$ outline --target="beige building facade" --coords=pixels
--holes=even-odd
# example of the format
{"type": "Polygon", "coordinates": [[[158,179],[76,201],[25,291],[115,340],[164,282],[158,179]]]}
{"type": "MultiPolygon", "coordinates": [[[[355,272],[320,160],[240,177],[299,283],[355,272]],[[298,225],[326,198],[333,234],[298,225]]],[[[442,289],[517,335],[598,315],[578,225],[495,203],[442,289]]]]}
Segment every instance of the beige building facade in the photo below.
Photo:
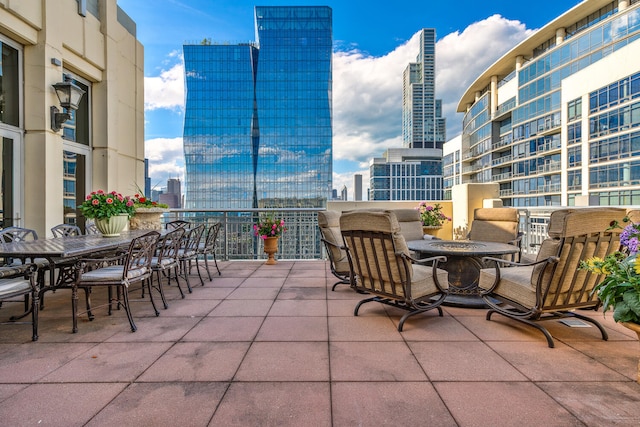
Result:
{"type": "Polygon", "coordinates": [[[82,218],[76,215],[76,208],[88,193],[94,190],[117,191],[126,195],[144,187],[144,137],[143,46],[137,41],[135,24],[117,4],[117,0],[0,0],[0,45],[2,49],[2,61],[0,65],[0,122],[2,181],[0,224],[3,228],[12,225],[35,229],[42,238],[50,233],[50,228],[62,222],[82,224],[82,218]],[[68,80],[85,91],[77,110],[62,109],[52,84],[68,80]],[[71,115],[58,132],[52,129],[51,106],[71,115]]]}

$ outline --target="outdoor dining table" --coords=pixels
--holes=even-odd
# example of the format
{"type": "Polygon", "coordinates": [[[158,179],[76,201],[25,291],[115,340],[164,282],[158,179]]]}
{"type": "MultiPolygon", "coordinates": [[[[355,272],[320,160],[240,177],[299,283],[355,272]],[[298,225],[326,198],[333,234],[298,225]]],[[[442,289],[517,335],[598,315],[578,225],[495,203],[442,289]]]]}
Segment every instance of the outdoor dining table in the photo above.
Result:
{"type": "Polygon", "coordinates": [[[148,232],[149,230],[122,231],[121,236],[105,237],[101,234],[94,234],[75,236],[49,238],[27,241],[0,243],[0,257],[18,259],[32,259],[43,258],[48,261],[51,269],[50,282],[46,287],[44,283],[40,283],[40,294],[47,290],[55,288],[56,284],[53,279],[53,270],[56,265],[67,263],[81,257],[89,257],[127,247],[133,239],[148,232]]]}
{"type": "Polygon", "coordinates": [[[407,248],[425,257],[443,255],[447,257],[447,261],[437,265],[448,272],[449,290],[450,295],[446,298],[444,304],[458,306],[477,308],[486,307],[479,294],[478,283],[481,269],[485,267],[481,257],[515,254],[520,249],[513,245],[503,243],[467,240],[413,240],[407,242],[407,248]]]}

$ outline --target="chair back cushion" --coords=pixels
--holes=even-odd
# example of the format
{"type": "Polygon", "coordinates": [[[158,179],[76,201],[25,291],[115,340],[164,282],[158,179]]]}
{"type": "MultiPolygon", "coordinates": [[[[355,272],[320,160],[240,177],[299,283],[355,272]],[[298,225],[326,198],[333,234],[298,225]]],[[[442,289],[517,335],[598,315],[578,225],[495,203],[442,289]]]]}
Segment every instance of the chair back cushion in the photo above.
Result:
{"type": "MultiPolygon", "coordinates": [[[[318,211],[318,224],[323,238],[333,244],[339,246],[343,246],[343,241],[340,226],[340,220],[341,212],[328,210],[329,211],[318,211]]],[[[343,250],[331,245],[327,245],[327,250],[331,252],[332,259],[336,264],[340,262],[346,262],[347,258],[346,252],[343,250]]],[[[347,271],[349,270],[347,266],[347,271]]]]}
{"type": "Polygon", "coordinates": [[[626,210],[621,208],[605,207],[600,208],[562,209],[551,212],[548,230],[549,237],[567,237],[581,235],[589,233],[604,231],[612,226],[612,221],[618,221],[621,225],[626,214],[626,210]]]}
{"type": "Polygon", "coordinates": [[[422,224],[419,211],[415,209],[394,209],[393,212],[395,215],[400,227],[400,232],[406,241],[419,240],[423,239],[423,235],[422,224]]]}
{"type": "MultiPolygon", "coordinates": [[[[578,270],[580,261],[593,257],[603,257],[619,248],[619,237],[620,229],[609,230],[613,221],[617,221],[621,223],[626,213],[625,209],[613,208],[586,208],[582,209],[565,209],[554,211],[551,215],[549,225],[549,238],[544,240],[537,258],[541,260],[551,256],[558,256],[559,262],[552,268],[547,268],[541,281],[542,285],[543,307],[577,305],[598,304],[597,297],[590,293],[600,277],[583,270],[578,270]]],[[[535,286],[543,267],[535,267],[532,276],[532,286],[535,286]]]]}
{"type": "Polygon", "coordinates": [[[474,218],[468,238],[472,240],[506,243],[513,241],[518,237],[518,210],[515,208],[479,208],[474,211],[474,218]]]}
{"type": "Polygon", "coordinates": [[[340,227],[345,238],[345,242],[351,253],[357,278],[365,287],[372,287],[375,291],[391,295],[401,295],[403,283],[411,283],[413,271],[409,262],[406,271],[404,265],[396,256],[396,251],[410,254],[404,238],[400,232],[400,227],[394,212],[388,211],[354,211],[343,213],[340,219],[340,227]]]}

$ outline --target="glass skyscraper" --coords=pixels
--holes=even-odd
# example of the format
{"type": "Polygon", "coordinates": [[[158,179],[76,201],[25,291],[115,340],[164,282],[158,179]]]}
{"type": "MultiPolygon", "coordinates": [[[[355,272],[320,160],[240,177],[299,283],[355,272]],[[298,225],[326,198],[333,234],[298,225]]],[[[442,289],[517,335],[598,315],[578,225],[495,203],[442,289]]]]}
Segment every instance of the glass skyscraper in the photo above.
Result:
{"type": "Polygon", "coordinates": [[[332,188],[332,11],[328,6],[316,7],[255,7],[256,42],[235,45],[212,43],[206,39],[202,44],[184,46],[186,89],[186,107],[184,133],[186,209],[236,209],[290,207],[325,207],[332,188]]]}

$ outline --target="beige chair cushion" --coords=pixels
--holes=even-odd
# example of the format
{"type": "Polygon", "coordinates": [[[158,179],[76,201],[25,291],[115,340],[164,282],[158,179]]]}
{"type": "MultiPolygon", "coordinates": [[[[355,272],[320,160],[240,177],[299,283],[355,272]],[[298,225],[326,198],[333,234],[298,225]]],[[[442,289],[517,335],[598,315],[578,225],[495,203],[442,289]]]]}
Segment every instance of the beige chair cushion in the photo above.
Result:
{"type": "Polygon", "coordinates": [[[406,241],[419,240],[423,239],[423,233],[419,210],[413,209],[394,209],[393,212],[395,214],[400,226],[400,232],[406,241]]]}
{"type": "Polygon", "coordinates": [[[518,212],[516,208],[479,208],[474,211],[474,219],[472,223],[468,238],[473,240],[507,243],[516,239],[518,235],[518,212]]]}
{"type": "MultiPolygon", "coordinates": [[[[536,303],[536,291],[535,286],[532,286],[531,281],[533,267],[529,266],[525,267],[515,267],[505,268],[500,270],[500,282],[494,290],[494,293],[516,302],[526,307],[534,307],[536,303]]],[[[494,283],[496,276],[496,271],[494,267],[480,270],[479,287],[485,289],[489,289],[494,283]]]]}
{"type": "Polygon", "coordinates": [[[565,237],[574,236],[603,231],[610,227],[613,221],[618,221],[621,225],[626,214],[626,210],[621,208],[604,207],[600,208],[564,209],[553,211],[550,216],[548,232],[549,237],[565,237]]]}
{"type": "MultiPolygon", "coordinates": [[[[341,213],[338,211],[318,211],[318,224],[324,239],[339,246],[343,246],[343,241],[340,229],[340,219],[341,213]]],[[[333,260],[337,263],[344,261],[347,262],[347,266],[345,271],[349,271],[347,256],[345,251],[333,246],[329,246],[333,260]]]]}
{"type": "MultiPolygon", "coordinates": [[[[403,237],[400,233],[400,228],[394,212],[388,211],[356,211],[344,212],[340,218],[340,227],[342,231],[369,231],[387,233],[391,234],[396,250],[409,255],[409,250],[403,237]]],[[[390,259],[395,259],[395,253],[392,245],[388,245],[383,249],[379,241],[375,241],[375,247],[365,242],[366,259],[374,259],[378,254],[382,255],[386,249],[386,256],[390,259]]],[[[389,273],[385,268],[381,273],[381,277],[374,277],[378,273],[374,271],[373,277],[374,281],[388,282],[391,278],[396,283],[402,282],[404,274],[399,267],[398,263],[394,262],[390,270],[391,276],[389,278],[389,273]]],[[[355,271],[363,272],[368,271],[364,257],[355,257],[354,262],[361,264],[354,266],[355,271]]],[[[410,265],[409,272],[409,281],[413,273],[410,265]]]]}

